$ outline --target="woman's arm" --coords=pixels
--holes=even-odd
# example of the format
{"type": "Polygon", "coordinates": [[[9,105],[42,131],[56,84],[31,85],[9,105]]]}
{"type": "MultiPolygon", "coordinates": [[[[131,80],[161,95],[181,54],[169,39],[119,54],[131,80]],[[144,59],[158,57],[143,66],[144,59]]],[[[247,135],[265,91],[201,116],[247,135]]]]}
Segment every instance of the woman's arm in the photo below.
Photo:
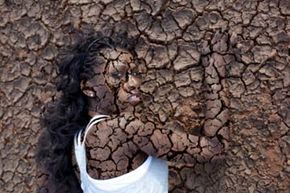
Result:
{"type": "Polygon", "coordinates": [[[99,123],[89,132],[89,136],[87,140],[87,146],[89,146],[91,150],[90,154],[95,160],[104,161],[110,157],[117,163],[123,160],[127,160],[132,157],[140,150],[149,155],[155,156],[165,160],[184,163],[191,163],[208,161],[215,157],[219,157],[223,153],[224,147],[217,137],[210,138],[188,134],[184,132],[180,131],[171,130],[155,123],[149,122],[144,123],[138,118],[132,114],[127,113],[117,117],[108,119],[99,123]]]}

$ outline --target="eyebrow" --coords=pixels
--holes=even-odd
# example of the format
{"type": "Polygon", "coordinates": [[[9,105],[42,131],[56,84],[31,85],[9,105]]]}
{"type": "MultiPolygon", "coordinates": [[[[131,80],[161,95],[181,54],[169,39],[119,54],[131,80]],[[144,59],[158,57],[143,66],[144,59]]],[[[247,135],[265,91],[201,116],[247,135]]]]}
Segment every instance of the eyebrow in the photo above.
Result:
{"type": "Polygon", "coordinates": [[[121,63],[117,62],[119,63],[113,63],[113,68],[117,70],[125,70],[123,69],[128,70],[130,66],[127,66],[130,64],[126,64],[122,62],[121,63]]]}

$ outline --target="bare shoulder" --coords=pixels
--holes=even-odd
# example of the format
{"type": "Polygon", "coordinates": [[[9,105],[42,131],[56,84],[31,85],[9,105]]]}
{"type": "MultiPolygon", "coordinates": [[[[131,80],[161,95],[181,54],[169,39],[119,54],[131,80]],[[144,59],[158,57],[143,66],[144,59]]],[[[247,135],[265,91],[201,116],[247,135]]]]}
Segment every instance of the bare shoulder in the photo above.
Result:
{"type": "Polygon", "coordinates": [[[133,114],[129,113],[125,113],[127,114],[123,114],[116,116],[112,116],[96,124],[92,127],[88,133],[86,140],[86,146],[91,148],[98,147],[104,147],[109,144],[109,142],[113,143],[126,141],[128,137],[129,136],[127,135],[132,133],[127,133],[127,127],[133,128],[137,128],[137,124],[136,119],[135,119],[133,114]]]}
{"type": "Polygon", "coordinates": [[[135,136],[138,131],[140,127],[140,121],[130,116],[126,115],[122,115],[117,117],[113,117],[100,122],[93,127],[92,127],[87,136],[86,141],[86,148],[88,160],[88,172],[92,177],[102,179],[106,179],[111,177],[115,177],[128,172],[133,169],[140,165],[145,157],[140,157],[140,152],[138,147],[133,141],[133,136],[135,136]]]}

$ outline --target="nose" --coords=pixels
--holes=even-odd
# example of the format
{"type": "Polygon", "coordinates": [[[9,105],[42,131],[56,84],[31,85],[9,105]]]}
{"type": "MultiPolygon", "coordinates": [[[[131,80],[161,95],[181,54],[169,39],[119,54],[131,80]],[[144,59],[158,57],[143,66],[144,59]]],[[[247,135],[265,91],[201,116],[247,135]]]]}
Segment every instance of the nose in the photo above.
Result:
{"type": "Polygon", "coordinates": [[[139,89],[141,82],[139,78],[129,75],[128,77],[128,81],[124,84],[125,90],[129,92],[130,91],[134,90],[139,89]]]}

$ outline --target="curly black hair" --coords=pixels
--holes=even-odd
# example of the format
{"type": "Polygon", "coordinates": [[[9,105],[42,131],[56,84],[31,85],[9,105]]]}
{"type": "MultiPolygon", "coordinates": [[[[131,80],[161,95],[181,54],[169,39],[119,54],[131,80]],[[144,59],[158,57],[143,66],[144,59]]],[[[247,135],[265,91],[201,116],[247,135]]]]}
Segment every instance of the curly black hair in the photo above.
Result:
{"type": "Polygon", "coordinates": [[[110,37],[97,32],[95,35],[90,36],[84,40],[80,41],[74,48],[69,51],[58,65],[59,71],[58,78],[57,89],[61,94],[59,98],[47,105],[42,120],[42,125],[45,129],[39,139],[36,155],[36,161],[41,169],[48,175],[48,179],[46,185],[50,193],[63,193],[67,192],[72,193],[78,193],[82,192],[80,185],[74,170],[72,162],[73,142],[74,136],[78,131],[86,126],[90,118],[88,115],[88,104],[86,95],[84,95],[80,88],[81,81],[89,80],[93,76],[91,69],[92,65],[98,65],[95,59],[98,51],[104,48],[122,48],[127,50],[134,54],[133,46],[136,42],[136,38],[130,38],[125,34],[113,35],[110,37]]]}

